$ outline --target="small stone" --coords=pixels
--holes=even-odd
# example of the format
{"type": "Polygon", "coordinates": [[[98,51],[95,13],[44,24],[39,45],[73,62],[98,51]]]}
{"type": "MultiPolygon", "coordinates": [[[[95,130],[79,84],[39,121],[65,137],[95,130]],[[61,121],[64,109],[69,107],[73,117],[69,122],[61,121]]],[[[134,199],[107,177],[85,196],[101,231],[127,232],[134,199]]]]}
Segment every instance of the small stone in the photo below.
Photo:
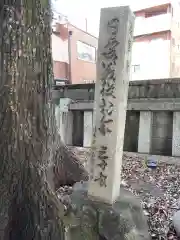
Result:
{"type": "Polygon", "coordinates": [[[168,240],[173,240],[174,239],[174,235],[170,235],[168,238],[168,240]]]}
{"type": "Polygon", "coordinates": [[[172,220],[173,224],[174,227],[179,237],[180,235],[180,211],[177,211],[173,216],[172,220]]]}
{"type": "Polygon", "coordinates": [[[145,216],[149,216],[149,213],[148,212],[144,210],[143,212],[145,216]]]}
{"type": "Polygon", "coordinates": [[[127,187],[128,187],[128,183],[126,181],[122,180],[121,183],[122,186],[127,187]]]}

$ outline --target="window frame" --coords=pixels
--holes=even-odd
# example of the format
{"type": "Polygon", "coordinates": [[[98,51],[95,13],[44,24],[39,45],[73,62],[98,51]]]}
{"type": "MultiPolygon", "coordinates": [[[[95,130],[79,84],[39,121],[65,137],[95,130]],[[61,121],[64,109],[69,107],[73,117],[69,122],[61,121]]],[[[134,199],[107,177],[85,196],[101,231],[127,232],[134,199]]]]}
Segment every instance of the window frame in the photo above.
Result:
{"type": "Polygon", "coordinates": [[[77,59],[83,61],[91,63],[96,63],[97,55],[97,51],[96,47],[84,42],[80,40],[77,40],[76,44],[77,50],[77,59]],[[82,44],[86,45],[91,48],[94,49],[94,60],[91,61],[91,60],[84,59],[80,57],[79,58],[78,47],[78,42],[82,44]]]}

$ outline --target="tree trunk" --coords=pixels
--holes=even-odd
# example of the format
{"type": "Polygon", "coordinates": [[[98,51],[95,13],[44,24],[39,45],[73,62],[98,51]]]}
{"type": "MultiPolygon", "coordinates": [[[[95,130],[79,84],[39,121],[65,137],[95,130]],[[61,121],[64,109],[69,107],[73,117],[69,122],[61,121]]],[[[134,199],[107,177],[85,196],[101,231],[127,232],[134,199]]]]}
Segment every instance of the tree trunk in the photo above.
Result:
{"type": "MultiPolygon", "coordinates": [[[[61,150],[62,150],[60,138],[56,135],[56,131],[54,115],[54,109],[51,102],[49,101],[51,93],[51,84],[53,79],[52,70],[51,48],[50,44],[51,40],[51,30],[50,21],[51,17],[50,4],[49,0],[1,0],[0,5],[0,105],[0,190],[0,239],[5,240],[44,240],[49,239],[56,240],[60,240],[64,238],[64,232],[63,225],[60,219],[63,209],[61,205],[46,180],[45,173],[48,166],[54,161],[58,162],[57,151],[61,157],[61,150]],[[60,152],[57,150],[60,146],[60,152]]],[[[71,159],[66,159],[62,157],[60,160],[71,162],[71,159]]],[[[80,168],[80,172],[84,172],[84,168],[80,168]]]]}
{"type": "Polygon", "coordinates": [[[61,142],[56,149],[54,153],[55,153],[53,163],[54,161],[54,166],[53,170],[54,176],[53,181],[55,190],[58,190],[60,187],[65,185],[72,186],[77,182],[83,181],[87,181],[88,179],[88,174],[84,167],[81,163],[77,155],[71,150],[61,142]]]}

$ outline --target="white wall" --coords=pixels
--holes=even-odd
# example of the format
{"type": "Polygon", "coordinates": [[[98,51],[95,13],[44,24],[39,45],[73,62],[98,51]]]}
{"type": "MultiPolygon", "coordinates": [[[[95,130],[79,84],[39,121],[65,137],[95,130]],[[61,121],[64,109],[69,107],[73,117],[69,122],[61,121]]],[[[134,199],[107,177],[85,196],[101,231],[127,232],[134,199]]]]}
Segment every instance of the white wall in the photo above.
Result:
{"type": "Polygon", "coordinates": [[[172,26],[171,22],[172,18],[171,14],[169,13],[165,14],[162,14],[157,16],[153,16],[148,18],[142,17],[136,17],[135,23],[134,36],[142,35],[146,34],[150,34],[152,33],[164,31],[171,30],[172,26]]]}
{"type": "Polygon", "coordinates": [[[132,70],[131,76],[132,80],[157,79],[158,78],[166,78],[170,77],[170,40],[157,39],[152,41],[146,42],[136,42],[133,44],[132,55],[132,65],[140,65],[140,67],[139,71],[135,72],[133,72],[133,67],[132,70]]]}
{"type": "Polygon", "coordinates": [[[151,7],[160,5],[175,2],[173,1],[178,1],[176,0],[140,0],[136,1],[132,1],[131,6],[131,7],[133,11],[137,11],[142,9],[149,8],[151,7]]]}
{"type": "Polygon", "coordinates": [[[60,37],[55,35],[56,34],[52,34],[52,57],[54,61],[67,62],[67,63],[69,62],[68,57],[68,40],[63,41],[60,37]]]}

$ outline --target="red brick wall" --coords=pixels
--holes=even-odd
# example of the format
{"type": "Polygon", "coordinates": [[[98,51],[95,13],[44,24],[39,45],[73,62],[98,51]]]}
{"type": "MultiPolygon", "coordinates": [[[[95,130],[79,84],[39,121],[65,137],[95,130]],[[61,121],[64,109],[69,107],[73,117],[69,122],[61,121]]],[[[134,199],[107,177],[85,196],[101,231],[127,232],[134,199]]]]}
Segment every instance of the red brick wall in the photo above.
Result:
{"type": "Polygon", "coordinates": [[[72,34],[70,42],[71,50],[71,79],[73,84],[80,83],[84,83],[83,80],[96,80],[96,64],[94,63],[88,62],[81,60],[78,59],[77,48],[77,42],[78,40],[95,47],[96,47],[97,50],[98,39],[93,36],[71,25],[69,25],[69,31],[72,31],[72,34]]]}
{"type": "Polygon", "coordinates": [[[64,79],[68,79],[68,64],[64,62],[62,62],[54,61],[53,63],[53,67],[54,77],[55,79],[59,79],[63,78],[64,79]]]}

